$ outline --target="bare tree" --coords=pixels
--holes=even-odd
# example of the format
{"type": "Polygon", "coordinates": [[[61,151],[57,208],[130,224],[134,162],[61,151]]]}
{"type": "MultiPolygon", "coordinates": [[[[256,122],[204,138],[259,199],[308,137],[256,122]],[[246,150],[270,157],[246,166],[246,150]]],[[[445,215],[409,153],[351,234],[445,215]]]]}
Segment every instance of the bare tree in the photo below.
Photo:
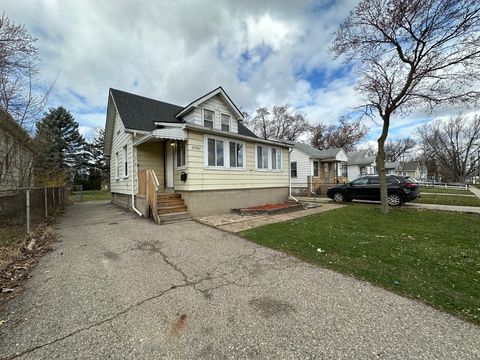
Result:
{"type": "Polygon", "coordinates": [[[322,123],[315,126],[311,130],[311,137],[310,141],[312,146],[319,149],[338,148],[343,148],[346,152],[355,150],[357,145],[363,140],[368,132],[368,130],[360,120],[349,121],[345,118],[341,118],[338,125],[326,125],[322,123]]]}
{"type": "Polygon", "coordinates": [[[422,141],[422,146],[423,152],[435,160],[452,178],[452,180],[464,182],[470,176],[474,175],[479,164],[479,158],[477,153],[480,143],[480,116],[476,116],[472,119],[466,119],[462,114],[445,121],[440,120],[430,124],[425,125],[420,128],[420,134],[422,141]]]}
{"type": "Polygon", "coordinates": [[[386,141],[384,146],[385,156],[385,161],[395,162],[399,160],[406,154],[416,146],[416,141],[409,137],[405,137],[407,138],[403,138],[387,141],[386,141]]]}
{"type": "Polygon", "coordinates": [[[0,19],[0,107],[6,111],[23,127],[31,130],[33,123],[38,115],[42,113],[47,102],[48,96],[54,84],[46,85],[39,79],[38,61],[38,50],[35,44],[37,39],[30,35],[23,25],[18,25],[10,21],[3,13],[0,19]]]}
{"type": "Polygon", "coordinates": [[[303,114],[293,112],[288,105],[274,106],[271,111],[264,107],[258,108],[254,117],[246,123],[256,135],[264,139],[278,139],[294,141],[303,133],[309,130],[310,126],[303,114]]]}
{"type": "Polygon", "coordinates": [[[385,166],[385,145],[391,120],[394,115],[407,113],[415,108],[421,107],[431,109],[443,104],[452,104],[465,103],[479,98],[478,83],[480,76],[480,1],[474,0],[362,0],[337,29],[331,51],[337,56],[345,56],[346,61],[355,61],[359,78],[357,89],[363,96],[364,102],[363,110],[365,114],[382,120],[382,131],[378,141],[377,165],[379,170],[382,207],[382,212],[388,212],[388,205],[385,166]]]}

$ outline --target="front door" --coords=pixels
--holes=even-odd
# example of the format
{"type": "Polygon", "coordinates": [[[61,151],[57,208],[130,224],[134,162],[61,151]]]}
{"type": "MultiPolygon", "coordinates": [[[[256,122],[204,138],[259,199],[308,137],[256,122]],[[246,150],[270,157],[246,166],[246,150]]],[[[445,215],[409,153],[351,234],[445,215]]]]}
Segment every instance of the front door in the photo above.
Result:
{"type": "Polygon", "coordinates": [[[165,144],[165,187],[168,188],[173,188],[174,186],[174,146],[172,146],[173,142],[169,141],[168,140],[165,144]]]}

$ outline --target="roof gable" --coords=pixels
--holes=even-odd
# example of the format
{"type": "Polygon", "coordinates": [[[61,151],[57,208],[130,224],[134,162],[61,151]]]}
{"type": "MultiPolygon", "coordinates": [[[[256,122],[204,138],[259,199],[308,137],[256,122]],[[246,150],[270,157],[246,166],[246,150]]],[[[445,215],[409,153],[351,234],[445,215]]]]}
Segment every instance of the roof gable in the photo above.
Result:
{"type": "Polygon", "coordinates": [[[238,120],[242,121],[244,118],[243,114],[233,102],[228,95],[221,86],[217,88],[199,98],[195,100],[179,111],[176,115],[177,118],[180,118],[190,112],[193,108],[197,107],[204,102],[213,97],[217,95],[221,96],[226,103],[231,109],[234,114],[236,114],[238,120]]]}
{"type": "Polygon", "coordinates": [[[338,148],[332,148],[328,149],[320,150],[312,146],[305,143],[298,142],[294,144],[295,148],[308,155],[308,156],[320,159],[332,159],[337,157],[337,155],[343,152],[345,156],[346,155],[343,150],[344,149],[338,148]]]}

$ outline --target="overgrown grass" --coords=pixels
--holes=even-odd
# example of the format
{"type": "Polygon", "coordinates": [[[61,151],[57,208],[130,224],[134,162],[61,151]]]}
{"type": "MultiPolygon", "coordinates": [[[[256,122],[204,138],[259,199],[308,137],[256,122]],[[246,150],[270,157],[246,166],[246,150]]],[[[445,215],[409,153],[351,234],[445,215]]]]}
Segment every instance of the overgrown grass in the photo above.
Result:
{"type": "Polygon", "coordinates": [[[477,197],[463,196],[459,196],[451,195],[453,196],[443,195],[438,195],[426,193],[422,193],[422,197],[418,198],[414,201],[415,203],[430,204],[450,205],[463,206],[469,206],[480,207],[480,199],[477,197]]]}
{"type": "Polygon", "coordinates": [[[455,194],[470,195],[474,195],[468,190],[451,189],[437,188],[432,188],[420,187],[420,191],[422,194],[425,193],[442,193],[455,194]]]}
{"type": "Polygon", "coordinates": [[[442,212],[408,209],[393,209],[388,215],[381,214],[378,207],[354,204],[328,212],[287,222],[268,225],[243,232],[243,236],[262,245],[287,252],[307,261],[365,280],[400,294],[423,301],[438,308],[480,324],[480,216],[476,214],[442,212]]]}
{"type": "Polygon", "coordinates": [[[22,238],[26,236],[26,230],[25,226],[19,225],[12,226],[10,225],[2,225],[1,229],[0,230],[0,248],[5,247],[13,243],[17,240],[22,238]]]}
{"type": "MultiPolygon", "coordinates": [[[[106,200],[111,200],[111,192],[106,190],[90,190],[88,191],[83,191],[82,196],[82,201],[87,201],[106,200]]],[[[79,202],[80,200],[80,192],[75,192],[70,195],[69,199],[70,201],[79,202]]]]}

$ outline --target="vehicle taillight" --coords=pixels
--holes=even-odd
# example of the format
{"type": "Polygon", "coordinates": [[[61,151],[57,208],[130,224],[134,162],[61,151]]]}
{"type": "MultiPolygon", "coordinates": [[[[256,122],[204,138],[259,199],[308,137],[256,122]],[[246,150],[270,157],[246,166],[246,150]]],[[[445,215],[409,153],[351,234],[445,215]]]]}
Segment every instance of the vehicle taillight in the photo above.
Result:
{"type": "Polygon", "coordinates": [[[414,183],[408,183],[410,182],[406,183],[406,187],[411,188],[415,188],[418,186],[414,183]]]}

